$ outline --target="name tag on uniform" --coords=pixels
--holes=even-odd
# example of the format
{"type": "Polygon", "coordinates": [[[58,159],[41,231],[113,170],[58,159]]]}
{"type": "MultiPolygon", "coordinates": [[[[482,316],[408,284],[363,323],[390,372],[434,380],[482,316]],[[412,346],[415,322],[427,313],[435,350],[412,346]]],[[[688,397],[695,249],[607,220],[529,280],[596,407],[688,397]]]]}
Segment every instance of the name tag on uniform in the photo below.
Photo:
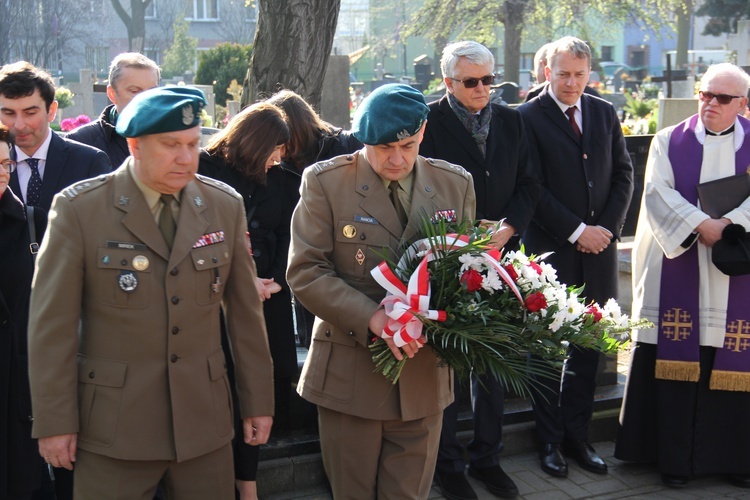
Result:
{"type": "Polygon", "coordinates": [[[355,222],[359,222],[364,223],[377,225],[379,223],[378,222],[375,218],[371,217],[363,216],[359,215],[355,215],[354,218],[355,222]]]}
{"type": "Polygon", "coordinates": [[[145,244],[137,243],[122,242],[112,241],[107,241],[107,247],[110,248],[126,249],[137,250],[147,250],[147,246],[145,244]]]}

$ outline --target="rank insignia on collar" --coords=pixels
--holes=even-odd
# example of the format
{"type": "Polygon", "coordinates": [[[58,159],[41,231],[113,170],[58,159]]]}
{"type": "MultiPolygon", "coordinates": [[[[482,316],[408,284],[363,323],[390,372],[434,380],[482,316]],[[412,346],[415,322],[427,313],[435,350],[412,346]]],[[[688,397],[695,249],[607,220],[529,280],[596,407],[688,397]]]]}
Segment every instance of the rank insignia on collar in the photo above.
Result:
{"type": "Polygon", "coordinates": [[[121,290],[127,293],[131,293],[135,291],[138,285],[138,280],[135,273],[128,271],[121,271],[120,275],[118,279],[118,284],[121,290]]]}
{"type": "Polygon", "coordinates": [[[437,223],[442,220],[446,222],[456,222],[456,209],[446,209],[444,210],[437,210],[431,220],[432,223],[437,223]]]}
{"type": "Polygon", "coordinates": [[[203,201],[200,197],[196,196],[194,199],[194,202],[197,207],[199,207],[199,208],[204,206],[204,202],[203,201]]]}
{"type": "Polygon", "coordinates": [[[118,204],[122,206],[127,206],[129,203],[129,198],[125,196],[120,196],[119,201],[118,199],[118,204]]]}
{"type": "Polygon", "coordinates": [[[198,248],[223,242],[225,241],[225,235],[224,231],[215,231],[217,232],[208,233],[201,236],[194,244],[191,248],[198,248]]]}
{"type": "Polygon", "coordinates": [[[361,248],[356,252],[355,259],[360,266],[364,264],[365,259],[365,255],[361,248]]]}

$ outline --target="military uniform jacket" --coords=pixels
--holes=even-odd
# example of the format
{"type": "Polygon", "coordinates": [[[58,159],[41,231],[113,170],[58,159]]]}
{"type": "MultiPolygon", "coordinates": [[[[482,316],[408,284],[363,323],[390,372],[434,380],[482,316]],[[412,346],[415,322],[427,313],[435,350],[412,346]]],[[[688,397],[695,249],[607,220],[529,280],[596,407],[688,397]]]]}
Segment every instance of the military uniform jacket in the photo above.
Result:
{"type": "Polygon", "coordinates": [[[438,413],[453,400],[452,374],[448,368],[440,367],[433,351],[426,347],[407,363],[397,384],[393,385],[381,374],[373,372],[374,367],[368,345],[373,334],[368,331],[368,322],[386,293],[369,274],[383,259],[384,251],[394,257],[401,241],[409,241],[418,236],[423,216],[432,217],[437,211],[454,209],[458,220],[475,217],[475,197],[471,175],[462,168],[442,161],[417,157],[409,222],[403,230],[382,180],[359,152],[314,165],[303,173],[301,199],[292,217],[292,240],[287,279],[295,295],[316,317],[312,343],[298,386],[298,391],[306,400],[333,410],[365,418],[389,420],[395,419],[412,420],[438,413]]]}
{"type": "Polygon", "coordinates": [[[77,432],[79,446],[87,451],[126,460],[186,460],[211,452],[229,442],[233,435],[232,402],[220,337],[219,308],[224,305],[235,362],[240,408],[243,417],[273,415],[272,365],[267,343],[261,303],[254,287],[256,272],[248,247],[244,206],[238,194],[222,183],[199,176],[182,190],[177,230],[171,254],[142,194],[128,170],[130,159],[114,173],[74,184],[55,197],[50,216],[50,226],[40,250],[32,294],[29,339],[30,376],[35,438],[77,432]]]}

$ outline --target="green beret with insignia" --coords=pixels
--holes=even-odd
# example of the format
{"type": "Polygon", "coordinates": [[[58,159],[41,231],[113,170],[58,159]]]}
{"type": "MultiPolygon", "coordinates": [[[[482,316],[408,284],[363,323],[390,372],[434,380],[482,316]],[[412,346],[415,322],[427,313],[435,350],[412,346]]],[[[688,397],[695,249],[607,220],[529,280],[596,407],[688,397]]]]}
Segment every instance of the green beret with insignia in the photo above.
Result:
{"type": "Polygon", "coordinates": [[[203,92],[198,88],[187,86],[166,86],[147,90],[136,95],[118,116],[116,126],[117,133],[125,137],[138,137],[146,135],[185,130],[195,127],[201,123],[200,115],[202,110],[207,103],[203,92]]]}
{"type": "Polygon", "coordinates": [[[364,144],[373,145],[385,144],[399,141],[414,135],[422,128],[429,110],[422,93],[410,86],[402,84],[386,84],[376,89],[358,106],[353,119],[352,131],[354,136],[364,144]]]}

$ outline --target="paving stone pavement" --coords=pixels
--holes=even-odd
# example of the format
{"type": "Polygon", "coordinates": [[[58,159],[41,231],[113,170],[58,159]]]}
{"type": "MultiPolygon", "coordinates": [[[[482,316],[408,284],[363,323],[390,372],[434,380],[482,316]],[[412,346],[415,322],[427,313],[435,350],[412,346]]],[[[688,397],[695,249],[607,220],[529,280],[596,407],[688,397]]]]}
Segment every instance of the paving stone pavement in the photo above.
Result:
{"type": "MultiPolygon", "coordinates": [[[[594,474],[580,468],[573,462],[569,463],[570,470],[568,478],[554,478],[540,470],[537,454],[532,452],[509,456],[501,455],[501,465],[516,483],[520,494],[518,498],[523,500],[614,499],[638,499],[653,500],[670,499],[681,500],[727,498],[750,499],[750,490],[734,487],[719,476],[692,479],[685,488],[675,489],[664,486],[661,481],[661,476],[653,465],[628,464],[613,458],[614,442],[608,441],[593,444],[595,448],[609,465],[609,473],[605,475],[594,474]]],[[[289,500],[293,499],[314,500],[330,500],[331,496],[327,492],[319,490],[292,494],[269,496],[267,500],[289,500]]],[[[469,481],[478,495],[479,500],[489,500],[497,498],[493,495],[479,482],[469,477],[469,481]]],[[[428,500],[439,500],[444,499],[437,486],[433,486],[428,500]]]]}

